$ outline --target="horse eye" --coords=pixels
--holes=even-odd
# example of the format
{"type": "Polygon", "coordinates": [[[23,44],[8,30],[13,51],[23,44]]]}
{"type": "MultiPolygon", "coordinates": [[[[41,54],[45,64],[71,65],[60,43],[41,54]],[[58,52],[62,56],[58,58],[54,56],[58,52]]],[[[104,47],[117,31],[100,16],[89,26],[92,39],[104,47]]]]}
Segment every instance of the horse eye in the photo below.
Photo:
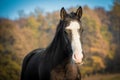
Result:
{"type": "Polygon", "coordinates": [[[72,32],[68,29],[65,29],[65,31],[68,35],[69,34],[72,32]]]}

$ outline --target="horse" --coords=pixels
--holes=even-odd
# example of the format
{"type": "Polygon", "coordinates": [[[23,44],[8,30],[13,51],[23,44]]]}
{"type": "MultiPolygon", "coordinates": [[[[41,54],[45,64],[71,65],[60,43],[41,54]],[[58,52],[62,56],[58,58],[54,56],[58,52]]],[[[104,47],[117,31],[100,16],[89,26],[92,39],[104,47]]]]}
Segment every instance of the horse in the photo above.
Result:
{"type": "Polygon", "coordinates": [[[52,41],[47,48],[43,49],[37,49],[32,51],[28,54],[25,57],[22,64],[21,77],[21,79],[19,80],[81,80],[81,75],[78,64],[82,64],[84,56],[82,48],[81,37],[81,36],[83,29],[81,24],[81,20],[80,20],[82,16],[82,8],[81,6],[75,11],[77,12],[73,12],[67,13],[63,6],[60,11],[60,20],[58,26],[57,26],[55,35],[52,41]]]}

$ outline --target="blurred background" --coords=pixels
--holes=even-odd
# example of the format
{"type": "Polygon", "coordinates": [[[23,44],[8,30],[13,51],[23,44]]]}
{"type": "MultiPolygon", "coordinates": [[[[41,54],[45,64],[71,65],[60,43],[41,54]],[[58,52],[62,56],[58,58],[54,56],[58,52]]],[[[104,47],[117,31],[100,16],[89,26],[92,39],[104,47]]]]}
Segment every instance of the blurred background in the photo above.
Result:
{"type": "Polygon", "coordinates": [[[82,76],[82,80],[120,80],[120,0],[0,0],[0,80],[19,80],[20,78],[20,74],[22,61],[26,54],[27,54],[31,51],[37,48],[44,48],[48,46],[46,45],[49,45],[53,38],[55,33],[56,27],[59,22],[60,18],[59,13],[61,8],[64,7],[68,12],[75,11],[80,6],[82,6],[83,10],[83,15],[81,19],[84,31],[82,35],[83,44],[83,48],[85,53],[86,59],[84,64],[80,66],[80,68],[82,76]]]}

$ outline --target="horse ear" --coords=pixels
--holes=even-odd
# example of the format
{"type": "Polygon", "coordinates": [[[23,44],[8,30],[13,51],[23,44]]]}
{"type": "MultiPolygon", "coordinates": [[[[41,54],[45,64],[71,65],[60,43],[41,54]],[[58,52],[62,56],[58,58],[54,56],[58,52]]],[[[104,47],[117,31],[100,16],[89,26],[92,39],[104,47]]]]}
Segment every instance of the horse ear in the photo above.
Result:
{"type": "Polygon", "coordinates": [[[67,13],[65,9],[63,8],[65,7],[62,7],[60,12],[60,16],[62,20],[64,19],[67,13]]]}
{"type": "Polygon", "coordinates": [[[77,9],[76,14],[79,18],[81,18],[82,14],[82,7],[81,6],[77,9]]]}

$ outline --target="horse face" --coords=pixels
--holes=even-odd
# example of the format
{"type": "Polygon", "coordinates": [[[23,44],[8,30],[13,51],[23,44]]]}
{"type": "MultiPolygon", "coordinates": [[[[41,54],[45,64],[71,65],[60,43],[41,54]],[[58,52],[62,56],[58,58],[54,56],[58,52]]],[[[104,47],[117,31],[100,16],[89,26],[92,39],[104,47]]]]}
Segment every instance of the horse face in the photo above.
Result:
{"type": "Polygon", "coordinates": [[[81,33],[80,30],[81,32],[82,28],[81,24],[80,19],[82,15],[82,9],[83,8],[79,7],[76,12],[77,13],[73,13],[73,12],[69,14],[68,15],[63,7],[61,10],[61,14],[60,15],[62,20],[64,20],[65,24],[65,31],[69,40],[71,43],[72,50],[73,52],[72,56],[72,60],[76,62],[74,63],[82,63],[83,57],[81,39],[80,41],[81,35],[80,37],[81,33]]]}

